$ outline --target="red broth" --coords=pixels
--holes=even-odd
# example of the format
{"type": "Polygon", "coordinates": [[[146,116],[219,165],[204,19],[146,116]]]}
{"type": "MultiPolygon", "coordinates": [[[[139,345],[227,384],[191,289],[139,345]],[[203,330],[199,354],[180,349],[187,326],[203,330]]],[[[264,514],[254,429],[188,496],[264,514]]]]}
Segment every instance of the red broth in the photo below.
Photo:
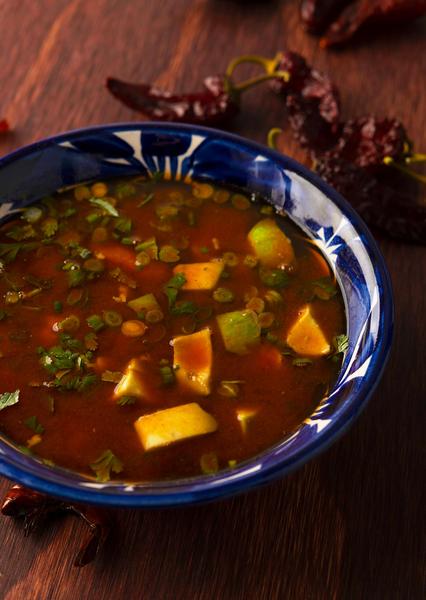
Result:
{"type": "MultiPolygon", "coordinates": [[[[268,204],[248,202],[248,196],[208,185],[137,179],[78,187],[26,210],[20,219],[3,225],[0,231],[0,381],[0,427],[2,434],[28,452],[47,462],[105,480],[149,481],[194,476],[233,466],[276,444],[292,432],[312,413],[339,373],[346,320],[341,293],[326,262],[316,248],[287,217],[274,215],[268,204]],[[134,426],[139,417],[186,404],[197,404],[217,426],[214,431],[183,439],[155,447],[159,432],[155,431],[153,448],[134,426]],[[296,259],[271,267],[258,258],[266,246],[254,247],[247,237],[253,226],[272,217],[290,241],[296,259]],[[191,349],[184,360],[192,361],[186,384],[173,361],[172,339],[207,329],[211,334],[212,359],[210,372],[203,375],[204,392],[191,388],[191,381],[208,360],[208,351],[191,349]],[[217,315],[242,312],[255,323],[248,345],[237,353],[226,347],[217,315]],[[218,263],[222,270],[218,281],[209,290],[186,290],[177,264],[218,263]],[[289,333],[307,306],[320,334],[320,354],[306,353],[297,341],[289,345],[289,333]],[[144,393],[117,395],[117,384],[134,364],[144,393]],[[149,310],[132,308],[132,300],[153,293],[158,304],[149,310]]],[[[242,345],[241,330],[232,333],[230,343],[242,345]]]]}

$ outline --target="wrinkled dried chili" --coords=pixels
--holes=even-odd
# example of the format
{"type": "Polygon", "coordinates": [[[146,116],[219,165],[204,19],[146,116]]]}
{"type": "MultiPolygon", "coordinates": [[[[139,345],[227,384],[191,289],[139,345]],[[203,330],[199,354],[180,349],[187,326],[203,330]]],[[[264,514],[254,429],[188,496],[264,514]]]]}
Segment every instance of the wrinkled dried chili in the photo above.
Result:
{"type": "Polygon", "coordinates": [[[352,0],[302,0],[300,4],[300,15],[302,23],[308,32],[313,33],[322,33],[334,20],[339,14],[352,0]]]}
{"type": "Polygon", "coordinates": [[[100,548],[106,540],[110,532],[112,520],[109,513],[103,509],[87,505],[83,505],[59,500],[45,494],[31,490],[15,483],[9,490],[4,497],[0,512],[5,516],[24,517],[24,532],[26,536],[40,526],[50,514],[67,512],[80,517],[89,527],[90,532],[83,542],[74,561],[74,566],[81,567],[93,561],[100,548]]]}
{"type": "Polygon", "coordinates": [[[317,34],[326,33],[320,42],[321,47],[326,47],[346,43],[357,31],[365,26],[373,26],[378,27],[387,23],[398,23],[410,21],[426,14],[426,0],[300,0],[300,18],[307,31],[317,34]]]}
{"type": "MultiPolygon", "coordinates": [[[[148,117],[159,120],[207,125],[217,125],[227,122],[238,114],[240,107],[240,97],[243,92],[274,75],[270,74],[249,80],[235,86],[228,75],[217,75],[206,78],[203,83],[204,91],[178,94],[159,89],[152,85],[143,83],[139,84],[128,83],[109,77],[106,82],[107,89],[118,99],[126,105],[148,117]]],[[[283,72],[282,76],[287,77],[283,72]]]]}

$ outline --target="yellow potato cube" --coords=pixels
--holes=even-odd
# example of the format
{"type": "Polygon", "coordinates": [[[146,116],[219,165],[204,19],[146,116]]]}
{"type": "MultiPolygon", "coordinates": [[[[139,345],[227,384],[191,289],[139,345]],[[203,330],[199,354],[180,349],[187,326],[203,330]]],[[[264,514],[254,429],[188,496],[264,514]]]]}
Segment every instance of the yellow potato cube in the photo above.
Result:
{"type": "Polygon", "coordinates": [[[174,359],[173,364],[175,371],[177,381],[188,389],[200,395],[206,395],[210,394],[210,383],[212,364],[211,330],[207,328],[189,335],[180,336],[173,339],[174,359]]]}
{"type": "Polygon", "coordinates": [[[312,315],[310,305],[306,305],[299,313],[300,314],[288,333],[286,342],[297,354],[308,356],[319,356],[329,354],[331,347],[319,325],[312,315]]]}
{"type": "Polygon", "coordinates": [[[218,426],[216,421],[213,416],[206,412],[196,403],[191,403],[159,411],[154,413],[140,417],[134,424],[137,433],[143,446],[146,451],[165,446],[178,441],[193,437],[202,435],[216,431],[218,426]]]}
{"type": "Polygon", "coordinates": [[[181,273],[185,276],[186,280],[185,284],[182,287],[183,290],[209,290],[214,289],[224,268],[224,265],[222,261],[213,261],[212,262],[185,264],[179,264],[175,266],[173,270],[174,274],[181,273]]]}
{"type": "Polygon", "coordinates": [[[126,396],[137,398],[143,398],[147,396],[142,373],[142,366],[140,361],[136,359],[132,359],[126,369],[126,371],[117,385],[114,390],[114,398],[117,399],[126,396]]]}
{"type": "Polygon", "coordinates": [[[250,231],[248,235],[248,240],[257,258],[262,266],[269,268],[283,267],[291,265],[295,260],[294,250],[290,239],[286,236],[273,219],[267,218],[257,222],[250,231]]]}

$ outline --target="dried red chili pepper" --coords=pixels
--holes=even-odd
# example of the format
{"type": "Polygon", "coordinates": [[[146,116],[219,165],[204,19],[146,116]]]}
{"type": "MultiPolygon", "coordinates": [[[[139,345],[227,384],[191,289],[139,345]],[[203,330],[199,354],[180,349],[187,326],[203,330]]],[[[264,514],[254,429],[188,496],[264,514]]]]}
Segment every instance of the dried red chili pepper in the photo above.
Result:
{"type": "Polygon", "coordinates": [[[128,83],[112,78],[108,78],[106,84],[109,91],[118,99],[131,108],[138,111],[151,118],[158,120],[208,125],[217,125],[228,121],[238,114],[240,107],[240,98],[242,93],[248,89],[272,77],[272,75],[264,75],[260,77],[251,79],[235,86],[228,75],[217,75],[206,78],[203,83],[205,89],[201,92],[176,94],[161,90],[149,84],[138,84],[128,83]]]}
{"type": "Polygon", "coordinates": [[[376,168],[383,169],[384,160],[403,161],[405,157],[410,155],[411,143],[403,126],[397,119],[389,118],[378,119],[372,116],[368,116],[347,121],[342,127],[340,135],[335,146],[328,151],[328,155],[338,157],[360,167],[365,167],[372,171],[376,168]]]}
{"type": "Polygon", "coordinates": [[[287,51],[280,54],[276,66],[277,71],[290,73],[288,81],[281,79],[271,81],[271,88],[285,99],[289,122],[295,137],[303,147],[307,147],[316,151],[323,151],[335,144],[340,132],[340,96],[336,87],[328,76],[310,67],[302,56],[294,52],[287,51]]]}
{"type": "Polygon", "coordinates": [[[0,133],[4,133],[10,131],[10,126],[7,120],[8,119],[1,119],[0,122],[0,133]]]}
{"type": "Polygon", "coordinates": [[[220,75],[207,78],[204,82],[204,90],[196,93],[173,94],[159,89],[149,84],[138,84],[128,83],[108,77],[106,84],[109,91],[118,99],[131,108],[138,111],[151,118],[158,120],[193,123],[194,124],[217,124],[229,120],[239,112],[238,94],[234,94],[225,77],[220,75]]]}
{"type": "Polygon", "coordinates": [[[387,23],[400,23],[414,20],[426,13],[426,0],[357,0],[346,7],[334,23],[332,23],[326,32],[324,37],[320,41],[320,46],[324,48],[344,43],[348,40],[362,27],[367,25],[377,27],[387,23]]]}
{"type": "Polygon", "coordinates": [[[300,14],[301,20],[307,31],[311,33],[321,33],[330,25],[338,15],[352,0],[302,0],[300,4],[300,14]]]}
{"type": "Polygon", "coordinates": [[[417,181],[391,172],[388,167],[382,166],[382,172],[371,173],[366,168],[352,163],[339,156],[329,154],[319,158],[315,163],[315,171],[353,205],[368,224],[383,231],[392,237],[402,240],[426,244],[426,206],[415,200],[421,196],[421,190],[417,181]]]}
{"type": "Polygon", "coordinates": [[[24,532],[26,536],[40,526],[50,513],[69,512],[78,516],[83,519],[90,529],[89,534],[83,542],[73,564],[80,567],[93,561],[101,546],[106,540],[110,531],[112,522],[109,513],[102,509],[91,506],[69,503],[29,489],[17,484],[5,494],[1,508],[1,513],[6,516],[17,517],[24,517],[24,532]]]}

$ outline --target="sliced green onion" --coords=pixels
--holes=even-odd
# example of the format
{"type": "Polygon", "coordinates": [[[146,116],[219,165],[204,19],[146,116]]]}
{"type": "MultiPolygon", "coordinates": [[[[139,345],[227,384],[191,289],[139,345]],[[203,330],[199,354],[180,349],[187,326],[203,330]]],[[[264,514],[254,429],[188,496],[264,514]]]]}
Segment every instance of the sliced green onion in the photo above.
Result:
{"type": "Polygon", "coordinates": [[[233,301],[235,297],[233,292],[232,291],[228,289],[223,287],[220,287],[213,291],[213,299],[218,302],[223,303],[228,303],[233,301]]]}
{"type": "Polygon", "coordinates": [[[121,325],[123,321],[123,319],[121,315],[117,311],[109,310],[105,310],[102,314],[105,324],[111,327],[117,327],[121,325]]]}

